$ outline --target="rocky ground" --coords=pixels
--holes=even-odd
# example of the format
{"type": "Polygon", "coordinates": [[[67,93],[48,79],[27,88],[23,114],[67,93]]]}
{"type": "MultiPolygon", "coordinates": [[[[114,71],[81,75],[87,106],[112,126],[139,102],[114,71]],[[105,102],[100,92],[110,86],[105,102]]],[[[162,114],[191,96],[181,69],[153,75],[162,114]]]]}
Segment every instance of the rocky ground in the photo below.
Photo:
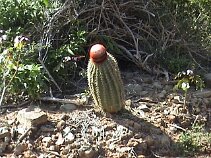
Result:
{"type": "Polygon", "coordinates": [[[209,157],[211,153],[211,139],[210,135],[211,123],[211,89],[207,88],[202,91],[196,91],[192,89],[188,94],[187,105],[184,107],[184,98],[182,93],[172,91],[175,83],[171,81],[167,82],[165,78],[159,78],[155,76],[144,75],[138,72],[123,72],[122,77],[125,85],[126,99],[126,105],[125,109],[118,113],[112,115],[103,113],[98,110],[93,110],[91,98],[83,94],[76,95],[69,97],[78,102],[59,103],[52,101],[41,101],[36,103],[22,104],[22,107],[2,107],[0,110],[0,155],[1,157],[50,158],[62,157],[67,158],[112,158],[171,157],[209,157]]]}

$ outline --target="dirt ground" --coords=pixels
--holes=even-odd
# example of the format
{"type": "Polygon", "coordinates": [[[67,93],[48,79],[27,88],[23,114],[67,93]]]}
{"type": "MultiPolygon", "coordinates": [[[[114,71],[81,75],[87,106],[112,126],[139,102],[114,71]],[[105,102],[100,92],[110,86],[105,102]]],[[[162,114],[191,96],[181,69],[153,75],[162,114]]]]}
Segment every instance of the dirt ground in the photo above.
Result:
{"type": "Polygon", "coordinates": [[[176,82],[170,81],[166,81],[165,77],[152,76],[135,71],[137,72],[122,72],[122,78],[124,83],[126,96],[125,100],[126,104],[125,109],[116,114],[107,114],[93,108],[93,103],[91,98],[83,94],[78,94],[76,98],[85,100],[82,106],[68,103],[47,102],[45,101],[33,102],[17,108],[0,108],[0,157],[49,158],[115,158],[170,157],[211,157],[211,140],[210,136],[211,122],[211,89],[205,89],[202,91],[196,91],[192,88],[188,95],[187,105],[185,107],[183,93],[175,92],[172,90],[176,82]],[[18,113],[23,109],[28,107],[39,107],[40,111],[45,113],[47,117],[47,121],[41,124],[30,128],[22,125],[17,119],[18,113]]]}

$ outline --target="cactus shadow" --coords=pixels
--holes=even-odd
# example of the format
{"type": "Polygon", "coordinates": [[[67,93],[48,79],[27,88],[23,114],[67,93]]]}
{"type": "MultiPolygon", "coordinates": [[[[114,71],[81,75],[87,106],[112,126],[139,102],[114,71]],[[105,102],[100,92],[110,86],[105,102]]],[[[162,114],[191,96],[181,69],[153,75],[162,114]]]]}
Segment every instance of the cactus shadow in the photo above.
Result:
{"type": "Polygon", "coordinates": [[[109,115],[108,117],[112,119],[117,125],[118,126],[122,126],[126,129],[132,133],[133,134],[128,134],[128,136],[124,137],[124,141],[126,146],[130,146],[131,141],[134,142],[137,140],[139,141],[140,145],[135,146],[134,149],[137,155],[143,155],[149,157],[161,157],[159,156],[170,157],[177,156],[178,154],[181,155],[181,152],[177,143],[172,140],[170,136],[164,131],[161,128],[154,125],[146,120],[135,115],[129,110],[125,109],[122,110],[122,111],[116,114],[109,115]]]}

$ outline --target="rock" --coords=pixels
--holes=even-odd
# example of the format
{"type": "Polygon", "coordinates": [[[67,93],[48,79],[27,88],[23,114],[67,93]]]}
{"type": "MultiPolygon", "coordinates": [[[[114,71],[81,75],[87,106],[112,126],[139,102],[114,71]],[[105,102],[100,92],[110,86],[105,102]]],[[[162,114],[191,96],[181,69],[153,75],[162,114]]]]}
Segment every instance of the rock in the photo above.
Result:
{"type": "Polygon", "coordinates": [[[4,142],[0,142],[0,154],[1,156],[4,152],[8,144],[9,143],[4,142]]]}
{"type": "Polygon", "coordinates": [[[120,147],[122,148],[117,148],[118,152],[123,153],[129,152],[132,148],[130,147],[120,147]]]}
{"type": "Polygon", "coordinates": [[[55,144],[58,145],[62,145],[63,144],[65,140],[60,132],[58,135],[58,138],[55,144]]]}
{"type": "Polygon", "coordinates": [[[37,108],[32,108],[31,107],[23,109],[18,112],[17,119],[20,123],[21,124],[28,128],[37,126],[43,124],[47,122],[47,116],[45,112],[41,111],[41,109],[37,108]]]}
{"type": "Polygon", "coordinates": [[[68,144],[73,142],[75,138],[74,133],[73,135],[70,131],[64,138],[65,138],[65,142],[68,143],[68,144]]]}
{"type": "Polygon", "coordinates": [[[79,157],[82,158],[91,158],[96,157],[98,152],[96,148],[95,147],[91,147],[87,149],[86,149],[83,147],[82,146],[79,150],[79,157]]]}
{"type": "Polygon", "coordinates": [[[44,137],[42,140],[42,142],[45,147],[49,147],[52,143],[52,138],[50,137],[44,137]]]}
{"type": "Polygon", "coordinates": [[[132,101],[133,100],[129,99],[125,101],[125,105],[131,107],[132,103],[132,101]]]}
{"type": "Polygon", "coordinates": [[[178,95],[173,97],[173,102],[176,103],[183,103],[181,96],[178,95]]]}
{"type": "Polygon", "coordinates": [[[135,138],[134,140],[133,138],[129,140],[127,144],[128,147],[136,147],[140,144],[139,143],[135,138]]]}
{"type": "Polygon", "coordinates": [[[28,150],[23,153],[24,157],[25,158],[34,158],[38,157],[34,154],[33,153],[31,150],[28,150]]]}
{"type": "Polygon", "coordinates": [[[171,114],[167,116],[168,119],[170,123],[175,123],[176,119],[176,116],[171,114]]]}
{"type": "Polygon", "coordinates": [[[77,108],[75,104],[64,104],[60,106],[60,109],[61,111],[70,112],[77,109],[77,108]]]}
{"type": "Polygon", "coordinates": [[[64,156],[65,155],[66,155],[71,151],[69,149],[65,148],[61,149],[61,150],[60,154],[64,156]]]}
{"type": "Polygon", "coordinates": [[[8,128],[6,127],[0,127],[0,139],[10,136],[10,132],[8,128]]]}
{"type": "Polygon", "coordinates": [[[26,143],[19,143],[21,144],[17,144],[14,150],[14,154],[16,155],[20,155],[24,153],[23,152],[27,150],[28,146],[26,143]]]}
{"type": "Polygon", "coordinates": [[[149,112],[150,111],[149,107],[145,104],[141,103],[141,105],[140,103],[137,109],[141,110],[145,112],[149,112]]]}
{"type": "Polygon", "coordinates": [[[62,120],[58,122],[56,126],[58,130],[62,130],[66,124],[67,123],[63,120],[62,120]]]}
{"type": "Polygon", "coordinates": [[[172,126],[170,126],[169,129],[172,133],[176,133],[177,129],[176,127],[172,126]]]}
{"type": "Polygon", "coordinates": [[[51,145],[49,148],[49,151],[57,151],[57,147],[55,145],[51,145]]]}

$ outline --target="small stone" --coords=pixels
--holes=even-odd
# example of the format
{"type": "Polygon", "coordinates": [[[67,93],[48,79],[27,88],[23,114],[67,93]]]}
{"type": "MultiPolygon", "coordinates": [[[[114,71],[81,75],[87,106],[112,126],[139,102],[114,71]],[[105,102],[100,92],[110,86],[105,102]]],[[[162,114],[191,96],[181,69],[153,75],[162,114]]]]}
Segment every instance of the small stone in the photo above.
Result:
{"type": "Polygon", "coordinates": [[[63,120],[62,120],[58,122],[56,127],[57,127],[58,130],[62,130],[66,124],[67,123],[63,120]]]}
{"type": "Polygon", "coordinates": [[[45,113],[38,108],[34,108],[31,107],[23,109],[18,112],[17,119],[20,123],[21,124],[28,128],[37,126],[43,124],[47,122],[47,117],[46,113],[45,113]]]}
{"type": "Polygon", "coordinates": [[[61,111],[70,112],[77,109],[77,108],[75,104],[64,104],[60,106],[60,109],[61,111]]]}
{"type": "Polygon", "coordinates": [[[73,135],[70,131],[64,138],[65,138],[65,142],[72,143],[73,142],[75,138],[74,133],[73,135]]]}
{"type": "Polygon", "coordinates": [[[28,150],[23,153],[24,157],[25,158],[36,158],[36,157],[31,150],[28,150]]]}
{"type": "Polygon", "coordinates": [[[65,148],[63,149],[62,150],[60,154],[63,155],[67,155],[70,151],[71,150],[65,148]]]}
{"type": "Polygon", "coordinates": [[[55,145],[51,145],[49,148],[50,151],[57,151],[56,148],[56,146],[55,145]]]}
{"type": "Polygon", "coordinates": [[[0,155],[3,154],[8,144],[9,143],[4,142],[0,142],[0,155]]]}
{"type": "Polygon", "coordinates": [[[182,96],[174,96],[173,98],[173,102],[176,103],[183,103],[181,97],[182,96]]]}
{"type": "Polygon", "coordinates": [[[0,127],[0,139],[10,136],[10,133],[8,128],[6,127],[0,127]]]}
{"type": "Polygon", "coordinates": [[[58,138],[55,144],[58,145],[62,145],[63,144],[65,140],[60,132],[58,135],[58,138]]]}
{"type": "Polygon", "coordinates": [[[21,144],[17,144],[14,150],[14,154],[16,155],[20,155],[24,153],[23,152],[27,150],[28,145],[25,143],[19,143],[21,144]]]}
{"type": "Polygon", "coordinates": [[[129,99],[125,101],[125,105],[130,107],[132,105],[132,101],[133,100],[129,99]]]}
{"type": "Polygon", "coordinates": [[[176,119],[176,116],[174,115],[168,115],[168,119],[170,123],[174,123],[176,119]]]}
{"type": "Polygon", "coordinates": [[[45,147],[49,147],[50,146],[52,142],[52,138],[50,137],[44,137],[42,140],[42,141],[45,146],[45,147]]]}
{"type": "Polygon", "coordinates": [[[83,147],[80,149],[79,150],[79,154],[80,158],[91,158],[96,157],[97,153],[97,152],[96,148],[92,147],[89,148],[84,150],[83,147]]]}
{"type": "Polygon", "coordinates": [[[112,143],[108,144],[108,146],[109,150],[113,151],[116,147],[117,146],[113,143],[112,143]]]}
{"type": "Polygon", "coordinates": [[[135,139],[139,139],[143,137],[143,134],[139,133],[135,133],[134,137],[135,139]]]}
{"type": "Polygon", "coordinates": [[[136,108],[145,112],[149,112],[150,111],[149,107],[145,104],[141,104],[143,103],[139,104],[138,108],[136,108]]]}
{"type": "Polygon", "coordinates": [[[139,145],[139,142],[138,141],[134,139],[130,139],[127,144],[127,146],[131,147],[135,147],[139,145]]]}
{"type": "Polygon", "coordinates": [[[129,152],[131,149],[131,147],[122,147],[118,149],[118,152],[122,153],[129,152]]]}
{"type": "Polygon", "coordinates": [[[174,133],[177,131],[177,128],[173,126],[171,126],[170,125],[169,130],[174,133]]]}

